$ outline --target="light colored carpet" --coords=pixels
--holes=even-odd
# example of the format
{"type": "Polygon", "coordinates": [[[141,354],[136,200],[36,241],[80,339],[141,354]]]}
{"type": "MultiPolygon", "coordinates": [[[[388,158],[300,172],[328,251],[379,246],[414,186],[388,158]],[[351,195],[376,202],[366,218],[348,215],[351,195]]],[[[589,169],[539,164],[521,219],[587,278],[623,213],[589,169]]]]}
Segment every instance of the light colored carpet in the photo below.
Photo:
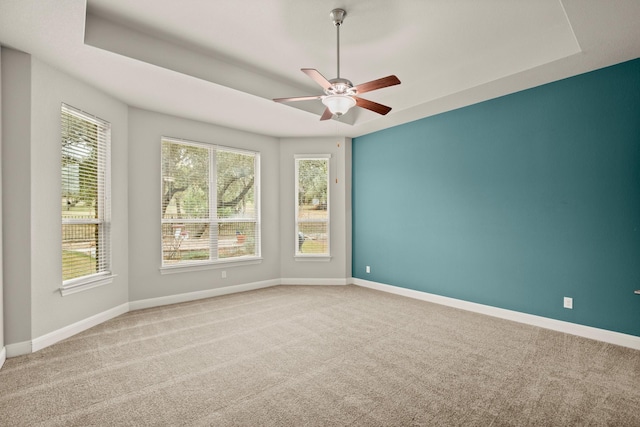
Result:
{"type": "Polygon", "coordinates": [[[640,426],[640,352],[634,350],[353,286],[281,286],[164,307],[131,312],[36,353],[7,360],[0,374],[0,426],[106,426],[119,425],[270,426],[337,425],[341,426],[468,425],[486,426],[519,425],[640,426]]]}

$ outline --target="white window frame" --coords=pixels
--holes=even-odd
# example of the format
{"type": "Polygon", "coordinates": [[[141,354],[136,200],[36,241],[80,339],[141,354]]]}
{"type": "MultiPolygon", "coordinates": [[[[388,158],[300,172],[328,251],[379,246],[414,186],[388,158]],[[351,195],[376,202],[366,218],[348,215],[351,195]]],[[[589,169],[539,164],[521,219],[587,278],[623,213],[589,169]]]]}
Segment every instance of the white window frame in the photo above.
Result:
{"type": "Polygon", "coordinates": [[[97,125],[102,134],[98,136],[98,186],[97,190],[98,196],[98,204],[102,206],[98,210],[98,218],[92,219],[77,219],[61,218],[61,225],[73,225],[98,224],[98,231],[99,247],[106,251],[102,258],[101,270],[96,273],[62,281],[62,285],[59,289],[62,296],[65,296],[107,284],[112,283],[115,276],[111,271],[112,265],[111,259],[112,255],[111,234],[111,123],[62,102],[61,109],[61,117],[63,113],[71,114],[81,119],[97,125]],[[99,185],[100,180],[104,185],[99,185]]]}
{"type": "Polygon", "coordinates": [[[217,218],[217,183],[216,152],[220,150],[254,156],[254,188],[255,194],[256,230],[255,243],[257,252],[253,255],[218,259],[213,257],[218,255],[218,235],[210,232],[209,242],[210,259],[206,260],[183,261],[177,264],[165,264],[163,242],[160,247],[161,274],[170,274],[188,271],[195,271],[261,263],[261,206],[260,183],[260,152],[221,145],[200,142],[179,138],[162,136],[160,141],[161,161],[162,163],[162,143],[166,142],[193,146],[209,150],[209,218],[192,220],[186,219],[166,219],[162,217],[163,177],[162,166],[160,172],[160,200],[161,206],[160,227],[162,231],[162,224],[179,224],[208,222],[211,230],[218,230],[218,223],[231,222],[254,222],[254,219],[222,218],[217,218]]]}
{"type": "Polygon", "coordinates": [[[331,233],[331,216],[330,212],[331,186],[331,154],[296,154],[294,157],[294,180],[295,184],[294,189],[295,193],[294,198],[294,237],[295,241],[294,246],[294,259],[297,261],[317,261],[328,262],[331,258],[331,241],[330,237],[331,233]],[[327,236],[327,253],[316,253],[304,254],[299,251],[299,229],[298,225],[299,203],[299,160],[327,160],[327,217],[326,221],[322,220],[314,220],[308,222],[326,222],[327,236]]]}

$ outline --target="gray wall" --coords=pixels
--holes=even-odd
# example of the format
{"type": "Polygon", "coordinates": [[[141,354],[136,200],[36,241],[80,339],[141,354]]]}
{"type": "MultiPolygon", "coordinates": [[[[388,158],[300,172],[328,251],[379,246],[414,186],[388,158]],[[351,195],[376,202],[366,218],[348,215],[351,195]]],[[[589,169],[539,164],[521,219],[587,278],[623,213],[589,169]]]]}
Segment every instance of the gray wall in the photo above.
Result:
{"type": "Polygon", "coordinates": [[[286,279],[345,279],[351,277],[351,193],[350,184],[351,138],[288,138],[280,140],[280,227],[282,231],[280,244],[281,258],[281,278],[286,279]],[[294,259],[296,241],[295,230],[295,168],[294,159],[296,154],[331,154],[330,169],[330,245],[331,257],[330,262],[299,260],[294,259]]]}
{"type": "Polygon", "coordinates": [[[27,345],[32,340],[126,303],[233,286],[284,279],[335,279],[334,283],[345,283],[351,272],[351,191],[350,186],[351,140],[345,138],[279,139],[157,113],[130,107],[25,53],[3,47],[1,64],[2,78],[2,182],[4,265],[4,344],[27,345]],[[226,265],[220,268],[165,274],[161,272],[160,202],[159,204],[161,136],[173,137],[257,151],[261,154],[261,184],[262,262],[250,265],[226,265]],[[63,102],[110,122],[112,126],[112,216],[113,270],[116,275],[114,283],[63,297],[58,293],[61,285],[60,208],[60,107],[63,102]],[[294,257],[294,154],[331,153],[331,262],[295,262],[294,257]]]}
{"type": "Polygon", "coordinates": [[[130,300],[135,301],[275,279],[280,277],[278,201],[280,197],[278,167],[278,139],[133,108],[129,108],[129,181],[130,197],[129,206],[130,300]],[[216,144],[261,152],[261,177],[262,263],[232,267],[228,264],[222,268],[166,274],[161,274],[161,238],[160,229],[161,209],[159,196],[161,192],[161,140],[162,136],[179,138],[206,143],[216,144]],[[227,278],[222,279],[221,270],[226,270],[227,278]]]}
{"type": "Polygon", "coordinates": [[[3,197],[5,227],[4,232],[5,258],[5,298],[12,303],[6,305],[7,343],[17,343],[41,336],[120,305],[128,302],[128,263],[127,240],[128,227],[127,144],[127,107],[122,103],[26,54],[6,49],[3,53],[3,81],[5,118],[3,181],[5,185],[3,197]],[[117,276],[111,284],[63,297],[58,291],[62,281],[60,235],[60,106],[64,102],[112,123],[112,242],[114,249],[112,260],[113,271],[117,276]]]}
{"type": "MultiPolygon", "coordinates": [[[[0,352],[4,351],[4,325],[3,292],[3,270],[2,239],[2,181],[1,177],[2,173],[2,121],[2,85],[0,84],[0,352]]],[[[2,56],[0,51],[0,82],[2,81],[2,56]]],[[[2,49],[0,45],[0,50],[2,49]]]]}
{"type": "Polygon", "coordinates": [[[31,272],[30,205],[31,167],[30,162],[31,140],[31,72],[32,60],[30,55],[3,47],[1,52],[2,56],[2,90],[3,154],[2,158],[3,206],[3,226],[4,266],[3,275],[4,301],[8,302],[4,308],[5,345],[31,340],[31,272]]]}

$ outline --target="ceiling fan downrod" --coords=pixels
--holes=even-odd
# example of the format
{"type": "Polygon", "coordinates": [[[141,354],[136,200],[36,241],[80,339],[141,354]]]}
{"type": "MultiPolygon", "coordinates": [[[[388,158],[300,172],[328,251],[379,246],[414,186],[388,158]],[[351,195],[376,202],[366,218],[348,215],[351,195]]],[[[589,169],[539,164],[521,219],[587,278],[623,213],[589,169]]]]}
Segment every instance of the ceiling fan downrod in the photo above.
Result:
{"type": "Polygon", "coordinates": [[[345,10],[337,8],[330,12],[330,17],[336,27],[337,35],[337,79],[340,79],[340,26],[342,25],[343,21],[347,14],[345,10]]]}

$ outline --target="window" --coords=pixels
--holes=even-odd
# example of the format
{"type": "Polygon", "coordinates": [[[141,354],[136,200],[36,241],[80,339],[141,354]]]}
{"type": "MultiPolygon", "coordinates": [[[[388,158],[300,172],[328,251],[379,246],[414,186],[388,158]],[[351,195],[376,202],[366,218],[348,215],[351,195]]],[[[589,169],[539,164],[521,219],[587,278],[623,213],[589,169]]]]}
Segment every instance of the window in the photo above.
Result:
{"type": "Polygon", "coordinates": [[[61,207],[62,229],[62,295],[106,283],[104,279],[111,276],[110,217],[110,124],[102,120],[63,104],[61,110],[61,207]]]}
{"type": "Polygon", "coordinates": [[[258,258],[260,254],[259,197],[259,153],[225,147],[173,139],[162,138],[162,267],[170,267],[202,264],[258,258]]]}
{"type": "Polygon", "coordinates": [[[296,257],[310,257],[329,256],[330,252],[329,239],[329,163],[330,155],[308,155],[306,156],[296,156],[295,163],[295,190],[296,194],[295,211],[296,222],[295,235],[296,257]]]}

